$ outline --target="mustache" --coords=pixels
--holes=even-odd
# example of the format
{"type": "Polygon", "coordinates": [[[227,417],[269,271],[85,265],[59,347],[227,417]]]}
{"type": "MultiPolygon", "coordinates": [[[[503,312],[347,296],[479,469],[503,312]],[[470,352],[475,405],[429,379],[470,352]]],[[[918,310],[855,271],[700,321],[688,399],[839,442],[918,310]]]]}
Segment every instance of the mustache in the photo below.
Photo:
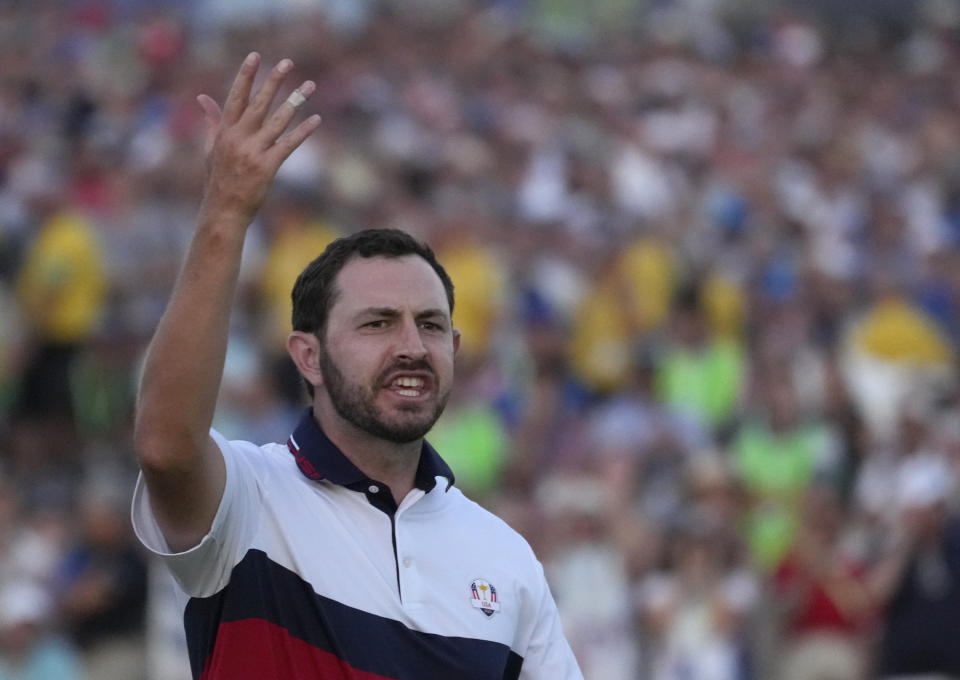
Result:
{"type": "Polygon", "coordinates": [[[396,361],[386,368],[378,377],[380,382],[384,382],[393,374],[400,372],[427,372],[432,376],[436,376],[429,362],[424,359],[420,360],[402,361],[396,361]]]}

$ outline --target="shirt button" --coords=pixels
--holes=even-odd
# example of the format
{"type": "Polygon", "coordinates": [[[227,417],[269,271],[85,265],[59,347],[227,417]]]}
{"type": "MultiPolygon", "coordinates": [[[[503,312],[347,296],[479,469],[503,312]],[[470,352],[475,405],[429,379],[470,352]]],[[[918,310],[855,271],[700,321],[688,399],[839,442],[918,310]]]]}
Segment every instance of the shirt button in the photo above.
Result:
{"type": "Polygon", "coordinates": [[[403,566],[407,568],[409,568],[412,564],[413,559],[409,557],[405,557],[404,559],[403,557],[403,566]]]}
{"type": "Polygon", "coordinates": [[[376,485],[369,485],[368,490],[371,494],[375,494],[379,492],[380,488],[376,485]]]}

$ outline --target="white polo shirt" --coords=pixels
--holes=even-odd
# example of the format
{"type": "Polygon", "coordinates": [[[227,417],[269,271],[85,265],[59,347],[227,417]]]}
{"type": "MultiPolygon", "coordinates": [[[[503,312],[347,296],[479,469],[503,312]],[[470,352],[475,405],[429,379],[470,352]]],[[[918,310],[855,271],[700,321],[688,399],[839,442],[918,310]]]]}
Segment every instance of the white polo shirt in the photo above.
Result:
{"type": "Polygon", "coordinates": [[[565,680],[582,678],[562,628],[540,564],[524,539],[453,486],[453,474],[432,447],[424,443],[415,487],[397,508],[388,487],[365,476],[325,437],[308,409],[287,445],[228,441],[213,431],[226,463],[226,487],[210,531],[196,547],[181,553],[171,553],[152,515],[146,486],[140,478],[133,498],[133,526],[144,545],[163,559],[180,585],[193,677],[204,680],[324,679],[377,680],[565,680]]]}

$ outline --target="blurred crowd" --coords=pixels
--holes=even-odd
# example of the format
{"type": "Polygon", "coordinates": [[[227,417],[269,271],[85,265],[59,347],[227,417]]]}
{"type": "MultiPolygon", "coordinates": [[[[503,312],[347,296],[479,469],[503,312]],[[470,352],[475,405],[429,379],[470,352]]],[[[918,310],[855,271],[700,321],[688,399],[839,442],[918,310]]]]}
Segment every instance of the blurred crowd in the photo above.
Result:
{"type": "Polygon", "coordinates": [[[131,536],[128,505],[136,470],[130,444],[137,370],[191,235],[203,181],[201,91],[221,100],[243,55],[256,48],[268,63],[291,56],[296,80],[315,79],[319,90],[307,107],[325,122],[288,161],[249,235],[215,426],[230,438],[283,442],[306,401],[285,350],[293,278],[334,237],[373,225],[403,228],[432,243],[456,284],[455,324],[463,331],[456,390],[430,439],[455,470],[458,485],[528,537],[544,564],[572,646],[588,680],[856,680],[905,676],[960,677],[960,392],[956,371],[960,332],[960,5],[956,0],[893,3],[897,11],[827,14],[830,4],[737,0],[240,0],[0,2],[0,680],[181,680],[189,675],[169,583],[131,536]]]}

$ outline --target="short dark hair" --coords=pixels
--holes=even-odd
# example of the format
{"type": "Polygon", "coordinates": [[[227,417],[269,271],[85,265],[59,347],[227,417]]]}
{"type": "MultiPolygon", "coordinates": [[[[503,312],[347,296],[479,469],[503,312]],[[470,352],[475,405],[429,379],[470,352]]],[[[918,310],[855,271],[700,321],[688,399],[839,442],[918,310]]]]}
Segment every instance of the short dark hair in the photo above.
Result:
{"type": "MultiPolygon", "coordinates": [[[[454,307],[454,287],[452,281],[430,247],[407,233],[396,229],[367,229],[334,241],[300,273],[291,292],[293,306],[292,325],[294,330],[312,333],[323,340],[330,310],[335,302],[338,294],[334,282],[338,274],[347,263],[357,257],[365,258],[380,257],[396,258],[413,255],[423,258],[435,271],[444,287],[451,315],[454,307]]],[[[308,394],[313,395],[312,385],[307,384],[308,394]]]]}

